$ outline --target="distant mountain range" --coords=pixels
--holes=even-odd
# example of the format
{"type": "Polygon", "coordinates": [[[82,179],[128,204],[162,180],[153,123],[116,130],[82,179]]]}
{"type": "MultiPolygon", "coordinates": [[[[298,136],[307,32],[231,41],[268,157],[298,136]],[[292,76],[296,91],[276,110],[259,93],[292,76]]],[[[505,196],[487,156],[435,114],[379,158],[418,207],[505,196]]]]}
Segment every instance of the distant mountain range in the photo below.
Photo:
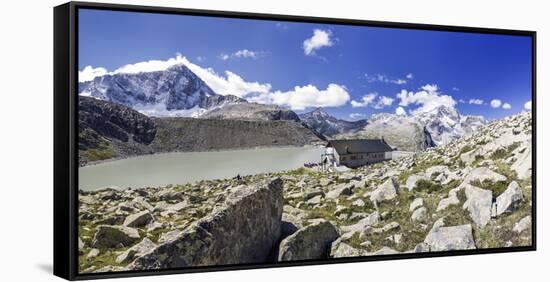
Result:
{"type": "Polygon", "coordinates": [[[330,139],[380,138],[384,138],[391,145],[401,150],[413,151],[425,149],[431,147],[443,145],[473,132],[478,128],[486,124],[486,120],[480,116],[461,116],[455,108],[441,106],[431,111],[418,114],[405,116],[388,113],[381,113],[373,115],[369,118],[351,122],[335,118],[321,109],[317,109],[311,112],[299,115],[303,122],[309,127],[330,139]]]}
{"type": "Polygon", "coordinates": [[[79,95],[129,107],[147,116],[160,118],[171,117],[190,117],[206,119],[265,121],[287,120],[300,123],[322,139],[348,138],[384,138],[388,143],[401,150],[415,151],[446,144],[472,132],[487,123],[482,116],[461,116],[455,108],[441,106],[429,112],[405,116],[388,113],[376,114],[367,119],[351,121],[336,118],[320,108],[298,115],[294,111],[282,108],[276,105],[268,105],[252,103],[233,95],[218,95],[199,77],[184,65],[180,64],[161,71],[147,72],[131,74],[125,73],[111,74],[98,77],[91,81],[79,83],[79,95]]]}

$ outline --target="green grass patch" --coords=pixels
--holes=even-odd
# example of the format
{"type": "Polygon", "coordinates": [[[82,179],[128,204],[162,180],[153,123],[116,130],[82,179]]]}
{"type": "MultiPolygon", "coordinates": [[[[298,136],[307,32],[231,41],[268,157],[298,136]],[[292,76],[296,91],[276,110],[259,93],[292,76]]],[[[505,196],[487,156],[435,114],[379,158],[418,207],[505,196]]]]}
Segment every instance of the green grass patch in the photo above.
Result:
{"type": "Polygon", "coordinates": [[[490,180],[485,180],[482,182],[478,180],[476,180],[471,182],[471,185],[484,189],[491,190],[493,193],[493,197],[496,197],[504,192],[507,188],[509,183],[506,181],[500,181],[494,182],[490,180]]]}

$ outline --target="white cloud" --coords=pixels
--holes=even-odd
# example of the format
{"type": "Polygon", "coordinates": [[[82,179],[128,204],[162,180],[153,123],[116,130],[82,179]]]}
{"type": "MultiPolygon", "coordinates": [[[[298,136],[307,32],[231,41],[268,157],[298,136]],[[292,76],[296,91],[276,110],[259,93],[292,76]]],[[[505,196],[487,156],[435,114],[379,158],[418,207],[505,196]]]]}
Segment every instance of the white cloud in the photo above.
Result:
{"type": "Polygon", "coordinates": [[[294,110],[302,110],[309,107],[335,107],[344,105],[351,99],[345,87],[337,84],[329,84],[325,90],[320,90],[315,86],[310,84],[305,86],[297,86],[292,90],[284,92],[278,91],[267,93],[262,93],[258,95],[253,95],[246,98],[250,101],[266,104],[274,104],[288,107],[294,110]]]}
{"type": "Polygon", "coordinates": [[[470,99],[468,103],[471,104],[477,105],[481,105],[485,102],[483,100],[479,99],[470,99]]]}
{"type": "Polygon", "coordinates": [[[493,108],[500,108],[502,104],[502,101],[498,99],[493,99],[492,101],[491,99],[490,106],[493,108]]]}
{"type": "Polygon", "coordinates": [[[289,28],[288,24],[279,22],[275,24],[276,27],[281,29],[286,30],[289,28]]]}
{"type": "Polygon", "coordinates": [[[412,111],[412,113],[415,114],[426,112],[429,112],[441,106],[444,106],[454,108],[456,102],[451,96],[442,94],[439,90],[438,86],[434,84],[429,84],[423,86],[420,91],[414,92],[410,92],[404,89],[399,93],[397,94],[397,98],[400,99],[399,105],[405,107],[412,105],[416,105],[419,107],[412,111]]]}
{"type": "Polygon", "coordinates": [[[202,62],[207,59],[206,58],[206,57],[201,56],[197,56],[197,58],[196,58],[198,62],[202,62]]]}
{"type": "Polygon", "coordinates": [[[529,111],[532,110],[532,101],[530,100],[531,101],[527,101],[524,105],[524,109],[529,111]]]}
{"type": "Polygon", "coordinates": [[[400,106],[396,108],[395,113],[397,115],[403,116],[407,115],[406,111],[405,110],[402,106],[400,106]]]}
{"type": "Polygon", "coordinates": [[[108,74],[108,73],[107,69],[101,67],[95,68],[91,66],[86,66],[83,70],[79,71],[78,76],[79,83],[80,82],[92,81],[95,77],[102,76],[108,74]]]}
{"type": "Polygon", "coordinates": [[[379,96],[378,99],[377,103],[373,106],[376,109],[381,109],[385,107],[390,106],[392,105],[395,99],[385,96],[379,96]]]}
{"type": "Polygon", "coordinates": [[[252,102],[268,104],[274,104],[298,110],[304,109],[310,107],[335,107],[344,105],[350,100],[350,96],[344,86],[332,83],[328,85],[326,89],[318,89],[315,85],[295,86],[292,90],[286,91],[273,91],[271,84],[249,81],[247,81],[237,74],[230,71],[225,71],[222,75],[211,68],[205,68],[191,62],[185,57],[178,53],[175,58],[171,58],[165,61],[157,60],[153,60],[126,65],[112,72],[102,68],[85,68],[80,72],[84,72],[83,78],[90,79],[89,73],[101,74],[136,73],[165,70],[175,65],[183,64],[187,67],[207,84],[216,93],[222,95],[227,95],[229,94],[244,98],[252,102]]]}
{"type": "Polygon", "coordinates": [[[502,109],[506,109],[507,110],[512,108],[511,104],[507,103],[503,103],[502,108],[502,109]]]}
{"type": "Polygon", "coordinates": [[[374,92],[363,96],[360,101],[351,100],[351,104],[353,108],[362,107],[366,107],[371,103],[374,101],[378,94],[375,92],[374,92]]]}
{"type": "Polygon", "coordinates": [[[184,63],[188,60],[179,54],[175,58],[171,58],[165,61],[161,60],[152,60],[130,64],[125,65],[115,70],[112,74],[124,73],[133,74],[145,72],[149,72],[160,71],[165,70],[175,65],[184,63]]]}
{"type": "Polygon", "coordinates": [[[333,45],[333,42],[331,38],[332,32],[328,30],[315,29],[311,38],[304,40],[303,44],[304,54],[310,56],[315,55],[315,51],[323,47],[329,47],[333,45]]]}
{"type": "Polygon", "coordinates": [[[378,82],[387,83],[391,83],[399,85],[403,85],[407,83],[407,80],[409,80],[413,78],[413,74],[408,74],[407,73],[406,78],[389,78],[387,75],[383,74],[378,74],[370,75],[366,72],[364,75],[367,81],[367,82],[371,83],[378,82]]]}
{"type": "Polygon", "coordinates": [[[366,115],[362,113],[353,113],[349,114],[349,117],[352,119],[362,119],[366,117],[366,115]]]}
{"type": "Polygon", "coordinates": [[[452,90],[455,91],[459,91],[461,90],[457,87],[452,87],[452,90]]]}
{"type": "Polygon", "coordinates": [[[238,50],[230,54],[227,54],[223,53],[218,56],[218,58],[225,61],[234,58],[246,58],[257,59],[264,56],[267,52],[259,51],[253,51],[246,49],[241,49],[243,50],[238,50]]]}
{"type": "Polygon", "coordinates": [[[366,107],[371,104],[373,108],[377,109],[381,109],[385,107],[390,106],[392,105],[395,99],[390,97],[384,96],[379,96],[377,92],[373,92],[363,96],[360,101],[352,100],[351,103],[352,107],[355,108],[362,107],[366,107]]]}

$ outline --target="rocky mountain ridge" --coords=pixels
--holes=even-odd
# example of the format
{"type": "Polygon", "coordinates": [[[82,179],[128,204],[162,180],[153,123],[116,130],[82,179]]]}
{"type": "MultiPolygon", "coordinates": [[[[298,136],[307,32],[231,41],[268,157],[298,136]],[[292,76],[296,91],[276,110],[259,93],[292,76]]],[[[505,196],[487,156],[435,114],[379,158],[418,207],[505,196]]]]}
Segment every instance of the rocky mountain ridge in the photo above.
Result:
{"type": "Polygon", "coordinates": [[[365,127],[368,123],[366,120],[350,121],[339,119],[329,114],[321,108],[317,108],[310,112],[304,113],[299,115],[300,119],[310,128],[322,135],[329,138],[335,136],[339,134],[348,133],[352,133],[356,132],[365,127]]]}
{"type": "Polygon", "coordinates": [[[353,122],[337,119],[321,109],[299,115],[309,127],[331,139],[384,138],[391,145],[400,150],[409,151],[417,151],[447,144],[452,141],[471,134],[487,122],[482,116],[461,115],[455,108],[440,106],[428,112],[424,112],[411,115],[400,115],[389,113],[382,113],[374,114],[368,118],[353,122]]]}
{"type": "Polygon", "coordinates": [[[126,106],[88,97],[79,97],[79,162],[81,166],[93,162],[156,153],[203,151],[223,150],[273,146],[302,146],[322,142],[322,140],[300,122],[296,120],[297,116],[284,112],[278,112],[277,116],[272,116],[273,111],[262,114],[262,118],[235,119],[167,117],[159,118],[149,117],[126,106]]]}

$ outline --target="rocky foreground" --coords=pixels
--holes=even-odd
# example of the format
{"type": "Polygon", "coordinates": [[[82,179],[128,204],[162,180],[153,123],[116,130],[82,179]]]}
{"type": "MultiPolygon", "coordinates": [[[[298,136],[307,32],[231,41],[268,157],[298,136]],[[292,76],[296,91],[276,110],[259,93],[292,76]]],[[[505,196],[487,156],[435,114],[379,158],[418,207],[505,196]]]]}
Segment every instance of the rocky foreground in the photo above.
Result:
{"type": "Polygon", "coordinates": [[[79,191],[79,268],[81,273],[249,263],[254,263],[407,253],[506,247],[531,245],[532,176],[531,167],[531,113],[524,113],[487,124],[472,135],[443,146],[410,156],[341,173],[325,173],[304,169],[281,173],[246,176],[241,179],[203,181],[181,185],[118,190],[106,189],[90,192],[79,191]]]}

